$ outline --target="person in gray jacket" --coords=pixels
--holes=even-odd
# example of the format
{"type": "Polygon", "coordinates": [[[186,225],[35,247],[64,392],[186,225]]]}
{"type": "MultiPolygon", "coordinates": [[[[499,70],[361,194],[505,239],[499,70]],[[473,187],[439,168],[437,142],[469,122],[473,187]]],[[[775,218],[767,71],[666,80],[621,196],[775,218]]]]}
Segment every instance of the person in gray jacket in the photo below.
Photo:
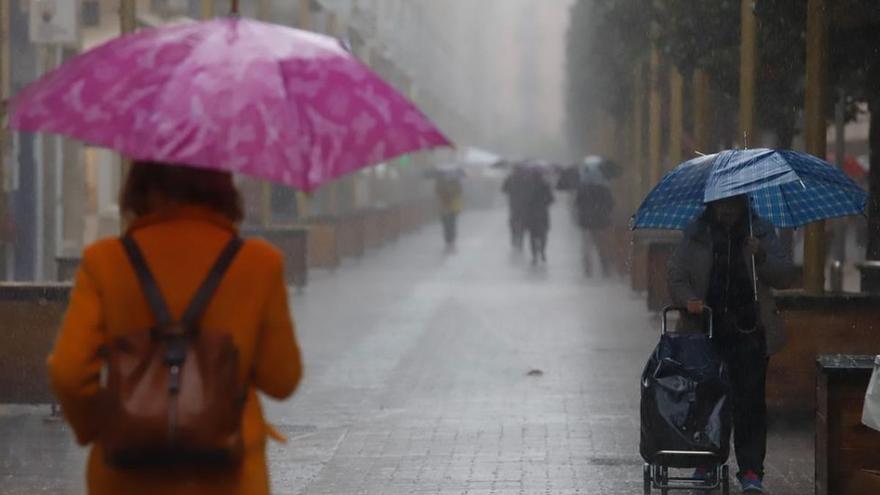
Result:
{"type": "MultiPolygon", "coordinates": [[[[715,333],[714,346],[728,366],[732,383],[734,446],[739,469],[738,477],[745,493],[763,493],[764,460],[766,453],[766,409],[765,386],[769,357],[781,349],[785,341],[785,331],[770,289],[785,289],[792,283],[793,269],[790,257],[778,239],[772,224],[756,215],[750,208],[747,196],[738,196],[709,203],[704,214],[688,226],[668,265],[668,282],[673,304],[688,310],[679,324],[679,331],[703,331],[705,325],[703,310],[708,305],[712,310],[715,333]],[[759,297],[755,296],[751,257],[754,256],[759,297]]],[[[704,475],[705,471],[698,468],[696,476],[704,475]]]]}

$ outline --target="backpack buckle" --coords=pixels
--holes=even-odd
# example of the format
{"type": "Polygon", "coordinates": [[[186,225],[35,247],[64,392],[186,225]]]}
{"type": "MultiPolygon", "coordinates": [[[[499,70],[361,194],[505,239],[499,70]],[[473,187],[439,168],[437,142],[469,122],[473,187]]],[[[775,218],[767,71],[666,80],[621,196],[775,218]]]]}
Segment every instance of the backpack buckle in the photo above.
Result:
{"type": "Polygon", "coordinates": [[[164,358],[164,363],[169,369],[168,393],[175,395],[179,392],[181,385],[181,369],[186,359],[187,349],[186,337],[174,337],[167,340],[164,358]]]}

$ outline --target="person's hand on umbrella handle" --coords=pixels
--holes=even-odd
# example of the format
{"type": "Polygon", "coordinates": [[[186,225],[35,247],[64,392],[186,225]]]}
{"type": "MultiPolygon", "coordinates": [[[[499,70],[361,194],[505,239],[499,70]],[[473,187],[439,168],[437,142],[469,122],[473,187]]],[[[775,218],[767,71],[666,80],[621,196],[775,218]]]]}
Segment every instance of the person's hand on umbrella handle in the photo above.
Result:
{"type": "Polygon", "coordinates": [[[754,237],[749,237],[746,241],[744,248],[745,252],[748,256],[754,256],[756,264],[762,264],[766,259],[767,254],[765,250],[758,239],[754,237]]]}
{"type": "Polygon", "coordinates": [[[701,300],[691,300],[686,303],[686,306],[688,313],[696,315],[702,315],[704,311],[704,302],[701,300]]]}

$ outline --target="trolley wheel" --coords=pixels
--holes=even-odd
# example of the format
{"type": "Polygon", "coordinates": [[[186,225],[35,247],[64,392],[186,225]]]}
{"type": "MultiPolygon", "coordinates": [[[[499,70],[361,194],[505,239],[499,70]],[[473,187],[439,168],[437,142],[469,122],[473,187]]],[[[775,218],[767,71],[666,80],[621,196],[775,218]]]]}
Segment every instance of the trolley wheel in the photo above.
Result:
{"type": "Polygon", "coordinates": [[[650,495],[652,487],[652,469],[650,464],[645,463],[643,467],[643,471],[644,493],[646,495],[650,495]]]}
{"type": "Polygon", "coordinates": [[[721,487],[722,495],[730,495],[730,483],[729,466],[726,464],[722,466],[721,477],[721,487]]]}

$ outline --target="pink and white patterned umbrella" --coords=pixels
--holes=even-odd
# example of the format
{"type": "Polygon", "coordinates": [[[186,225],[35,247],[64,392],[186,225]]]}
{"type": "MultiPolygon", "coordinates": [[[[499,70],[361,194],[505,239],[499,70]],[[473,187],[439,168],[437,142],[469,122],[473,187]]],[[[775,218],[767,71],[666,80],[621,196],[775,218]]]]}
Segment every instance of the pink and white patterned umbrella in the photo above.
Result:
{"type": "Polygon", "coordinates": [[[343,48],[338,40],[327,36],[237,17],[232,17],[143,31],[115,39],[75,58],[22,91],[11,101],[10,127],[22,131],[56,133],[118,151],[135,160],[150,160],[235,172],[279,182],[308,191],[335,178],[405,153],[451,144],[422,112],[343,48]]]}

